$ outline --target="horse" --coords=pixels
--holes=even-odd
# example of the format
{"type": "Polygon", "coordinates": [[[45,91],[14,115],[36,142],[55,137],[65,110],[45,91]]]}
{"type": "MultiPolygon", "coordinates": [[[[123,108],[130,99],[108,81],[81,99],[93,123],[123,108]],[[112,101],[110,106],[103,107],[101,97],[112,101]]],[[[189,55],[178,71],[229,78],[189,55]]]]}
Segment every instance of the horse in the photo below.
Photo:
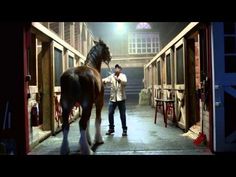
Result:
{"type": "Polygon", "coordinates": [[[91,48],[86,58],[85,63],[83,66],[74,67],[67,70],[61,75],[60,79],[61,93],[61,97],[60,102],[62,110],[62,126],[63,138],[60,151],[60,154],[63,155],[69,154],[70,150],[69,148],[68,135],[70,126],[68,121],[70,113],[72,109],[75,105],[80,105],[82,108],[82,115],[79,121],[80,137],[79,143],[80,149],[81,154],[87,155],[94,154],[90,147],[91,143],[91,140],[89,132],[89,121],[93,105],[94,103],[96,107],[96,111],[95,128],[96,128],[94,140],[94,144],[98,145],[104,143],[103,139],[101,135],[101,113],[104,102],[104,88],[100,72],[101,72],[101,65],[103,61],[109,68],[109,63],[111,59],[111,55],[108,47],[103,41],[99,39],[99,41],[94,41],[95,45],[91,48]]]}

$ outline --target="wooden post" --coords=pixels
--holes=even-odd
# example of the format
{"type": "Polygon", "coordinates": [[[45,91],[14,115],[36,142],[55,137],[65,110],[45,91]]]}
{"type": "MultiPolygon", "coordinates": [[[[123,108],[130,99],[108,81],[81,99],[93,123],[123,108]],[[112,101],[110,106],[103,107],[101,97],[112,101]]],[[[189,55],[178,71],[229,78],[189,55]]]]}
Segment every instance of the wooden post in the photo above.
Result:
{"type": "Polygon", "coordinates": [[[43,112],[42,110],[43,116],[43,130],[51,130],[51,114],[52,116],[51,103],[52,98],[51,91],[51,82],[50,61],[51,54],[50,53],[50,43],[44,42],[42,44],[42,50],[41,54],[42,54],[41,58],[42,62],[42,100],[42,106],[43,112]]]}
{"type": "Polygon", "coordinates": [[[64,22],[58,22],[59,24],[59,36],[62,37],[60,38],[64,40],[64,22]]]}

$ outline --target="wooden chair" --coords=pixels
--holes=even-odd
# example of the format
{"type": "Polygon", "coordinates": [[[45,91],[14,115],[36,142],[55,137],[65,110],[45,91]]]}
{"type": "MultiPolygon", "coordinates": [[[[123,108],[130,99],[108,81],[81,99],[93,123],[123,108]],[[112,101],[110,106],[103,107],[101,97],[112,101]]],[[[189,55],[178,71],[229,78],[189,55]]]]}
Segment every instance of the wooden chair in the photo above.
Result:
{"type": "Polygon", "coordinates": [[[167,115],[168,111],[172,111],[173,113],[173,120],[174,124],[176,122],[175,109],[175,100],[172,94],[172,90],[171,92],[170,97],[164,98],[155,98],[156,103],[155,116],[154,122],[156,125],[157,116],[158,108],[162,108],[163,117],[165,125],[166,128],[167,126],[167,115]],[[166,106],[166,111],[165,109],[166,106]]]}

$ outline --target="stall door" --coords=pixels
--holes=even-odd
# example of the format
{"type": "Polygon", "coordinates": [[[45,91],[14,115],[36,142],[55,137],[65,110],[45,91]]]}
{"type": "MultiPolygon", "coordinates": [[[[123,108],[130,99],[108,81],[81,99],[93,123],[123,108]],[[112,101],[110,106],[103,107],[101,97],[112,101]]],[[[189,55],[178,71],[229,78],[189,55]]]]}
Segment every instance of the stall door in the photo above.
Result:
{"type": "Polygon", "coordinates": [[[186,120],[186,105],[185,82],[185,59],[185,39],[181,39],[180,41],[175,44],[174,48],[175,58],[174,62],[175,68],[175,80],[176,98],[176,109],[178,125],[180,128],[186,131],[187,131],[186,120]]]}
{"type": "Polygon", "coordinates": [[[213,113],[214,127],[213,131],[214,135],[214,151],[219,152],[225,152],[236,151],[236,23],[222,23],[212,23],[211,35],[212,37],[212,51],[213,85],[213,113]]]}

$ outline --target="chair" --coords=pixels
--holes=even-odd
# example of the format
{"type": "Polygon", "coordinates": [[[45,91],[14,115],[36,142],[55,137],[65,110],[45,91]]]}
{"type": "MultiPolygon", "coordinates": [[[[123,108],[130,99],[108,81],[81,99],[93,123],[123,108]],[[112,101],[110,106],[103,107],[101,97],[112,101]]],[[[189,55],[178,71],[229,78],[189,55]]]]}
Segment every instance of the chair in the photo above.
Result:
{"type": "Polygon", "coordinates": [[[168,112],[172,111],[173,113],[173,120],[174,124],[176,122],[175,109],[175,102],[173,91],[170,91],[170,96],[166,98],[155,98],[156,103],[155,116],[154,123],[156,124],[158,108],[162,108],[164,123],[165,123],[165,127],[167,127],[167,118],[168,112]],[[166,110],[164,109],[166,106],[166,110]]]}

